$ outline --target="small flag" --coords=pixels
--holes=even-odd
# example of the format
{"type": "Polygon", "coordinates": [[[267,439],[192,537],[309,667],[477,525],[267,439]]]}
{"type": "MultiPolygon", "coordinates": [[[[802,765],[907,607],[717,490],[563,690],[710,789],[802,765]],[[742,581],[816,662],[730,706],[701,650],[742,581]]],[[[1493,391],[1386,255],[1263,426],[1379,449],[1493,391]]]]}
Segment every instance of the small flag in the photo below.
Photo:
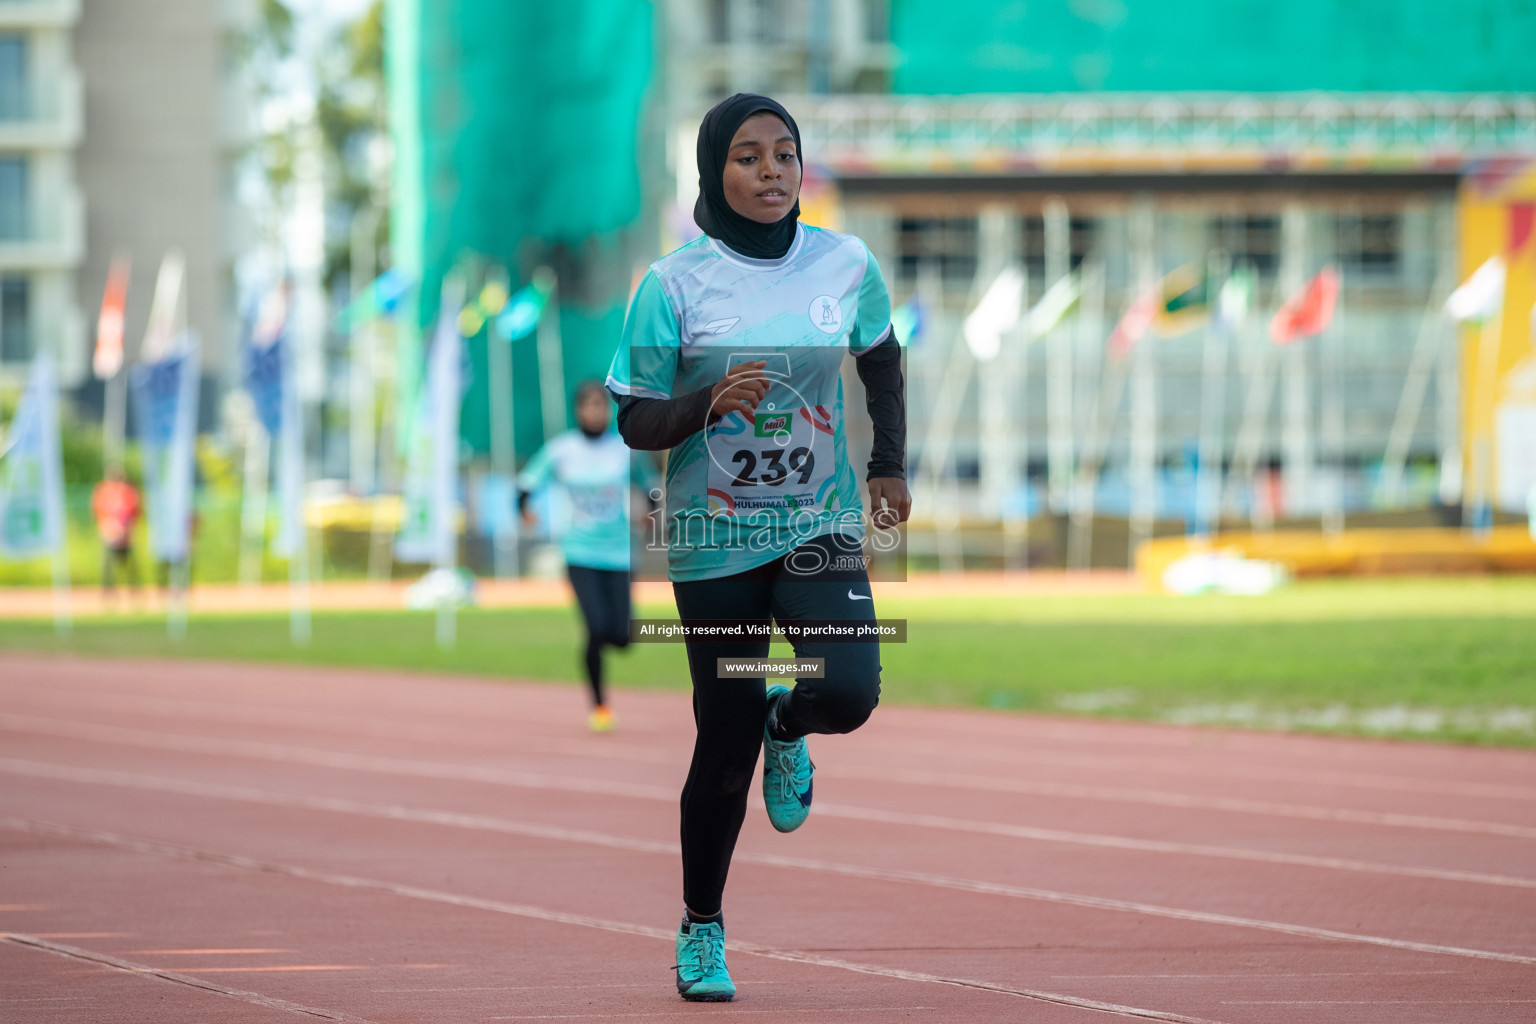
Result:
{"type": "Polygon", "coordinates": [[[1288,345],[1304,338],[1320,334],[1331,321],[1336,304],[1341,282],[1338,269],[1326,266],[1298,291],[1287,299],[1271,320],[1269,327],[1270,338],[1277,345],[1288,345]]]}
{"type": "Polygon", "coordinates": [[[109,271],[98,321],[97,340],[93,360],[93,370],[96,378],[104,380],[114,377],[122,366],[125,328],[125,309],[130,269],[129,261],[123,256],[113,260],[109,271]]]}
{"type": "Polygon", "coordinates": [[[1214,321],[1218,329],[1231,333],[1243,322],[1251,305],[1255,284],[1255,276],[1251,267],[1246,264],[1233,269],[1223,284],[1218,296],[1214,321]]]}
{"type": "Polygon", "coordinates": [[[480,308],[486,317],[494,317],[501,313],[510,297],[506,282],[499,276],[493,276],[483,287],[478,300],[480,308]]]}
{"type": "Polygon", "coordinates": [[[410,294],[414,284],[410,276],[398,268],[392,268],[382,274],[366,287],[336,317],[336,329],[342,333],[349,333],[378,318],[392,316],[406,296],[410,294]]]}
{"type": "Polygon", "coordinates": [[[509,341],[517,340],[531,333],[542,317],[548,297],[547,293],[533,283],[520,289],[509,298],[493,322],[494,331],[502,340],[509,341]]]}
{"type": "Polygon", "coordinates": [[[1208,319],[1211,302],[1211,282],[1203,264],[1190,263],[1177,269],[1163,278],[1158,287],[1158,302],[1151,328],[1159,337],[1172,337],[1186,332],[1208,319]]]}
{"type": "Polygon", "coordinates": [[[1136,298],[1113,330],[1107,342],[1107,349],[1110,357],[1117,360],[1125,358],[1136,344],[1145,336],[1157,312],[1159,292],[1152,290],[1144,293],[1136,298]]]}
{"type": "Polygon", "coordinates": [[[1066,318],[1078,305],[1082,292],[1081,275],[1075,272],[1062,277],[1049,287],[1036,304],[1030,309],[1025,318],[1025,335],[1028,340],[1034,340],[1044,336],[1066,318]]]}
{"type": "Polygon", "coordinates": [[[1503,259],[1495,255],[1485,262],[1461,285],[1448,297],[1444,307],[1448,315],[1459,322],[1482,323],[1490,319],[1501,310],[1504,302],[1506,267],[1503,259]]]}
{"type": "Polygon", "coordinates": [[[1536,222],[1536,203],[1530,202],[1511,203],[1508,209],[1509,216],[1507,250],[1512,258],[1517,256],[1531,238],[1536,222]]]}
{"type": "Polygon", "coordinates": [[[260,420],[270,438],[278,438],[282,429],[286,372],[285,361],[288,357],[288,286],[286,282],[265,295],[252,322],[249,340],[244,355],[243,378],[260,420]]]}
{"type": "Polygon", "coordinates": [[[981,362],[990,362],[1001,351],[1002,335],[1017,326],[1022,315],[1025,281],[1023,271],[1014,265],[1003,269],[992,282],[973,311],[963,321],[963,334],[974,357],[981,362]]]}
{"type": "Polygon", "coordinates": [[[148,324],[139,356],[141,362],[147,364],[157,363],[171,354],[176,334],[185,264],[184,258],[178,250],[171,250],[163,259],[158,276],[148,324]]]}

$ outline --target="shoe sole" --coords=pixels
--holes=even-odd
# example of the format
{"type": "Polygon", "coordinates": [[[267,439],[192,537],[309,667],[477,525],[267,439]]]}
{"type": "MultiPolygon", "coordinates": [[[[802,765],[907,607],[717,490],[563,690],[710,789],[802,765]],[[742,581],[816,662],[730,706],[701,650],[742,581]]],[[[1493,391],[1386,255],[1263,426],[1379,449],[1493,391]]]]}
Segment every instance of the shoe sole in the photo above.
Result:
{"type": "Polygon", "coordinates": [[[728,1002],[732,1001],[734,997],[734,993],[717,993],[693,995],[692,994],[682,993],[682,997],[685,1001],[702,1002],[728,1002]]]}

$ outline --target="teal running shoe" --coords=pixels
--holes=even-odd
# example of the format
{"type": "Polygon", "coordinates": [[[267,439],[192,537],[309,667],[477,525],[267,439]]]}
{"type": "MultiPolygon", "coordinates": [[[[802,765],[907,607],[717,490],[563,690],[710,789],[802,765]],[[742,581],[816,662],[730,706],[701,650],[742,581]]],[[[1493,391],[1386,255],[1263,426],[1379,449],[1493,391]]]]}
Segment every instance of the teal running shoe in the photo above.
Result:
{"type": "Polygon", "coordinates": [[[722,922],[695,923],[690,921],[685,914],[676,939],[676,986],[682,998],[689,1001],[724,1002],[733,1000],[736,989],[727,969],[724,954],[725,933],[722,922]]]}
{"type": "MultiPolygon", "coordinates": [[[[810,759],[805,738],[788,741],[775,741],[765,723],[763,793],[771,825],[780,832],[792,832],[804,823],[811,807],[814,766],[810,759]]],[[[767,690],[771,720],[773,707],[781,696],[789,693],[789,687],[774,685],[767,690]]]]}

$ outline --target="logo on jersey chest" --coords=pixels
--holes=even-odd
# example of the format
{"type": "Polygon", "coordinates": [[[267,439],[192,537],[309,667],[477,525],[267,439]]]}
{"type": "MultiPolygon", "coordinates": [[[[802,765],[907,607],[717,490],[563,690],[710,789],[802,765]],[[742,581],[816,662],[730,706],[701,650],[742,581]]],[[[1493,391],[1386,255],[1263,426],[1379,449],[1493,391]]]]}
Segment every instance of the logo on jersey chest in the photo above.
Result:
{"type": "Polygon", "coordinates": [[[813,325],[820,331],[827,334],[836,334],[842,329],[843,315],[840,302],[836,297],[829,295],[820,295],[812,300],[808,309],[808,315],[813,325]]]}

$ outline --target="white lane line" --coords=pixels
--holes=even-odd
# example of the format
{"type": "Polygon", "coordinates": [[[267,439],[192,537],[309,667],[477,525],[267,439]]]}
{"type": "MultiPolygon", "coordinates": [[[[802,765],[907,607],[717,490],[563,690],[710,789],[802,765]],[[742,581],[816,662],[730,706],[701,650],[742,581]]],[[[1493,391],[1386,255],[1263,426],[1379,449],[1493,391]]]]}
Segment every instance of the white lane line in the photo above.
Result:
{"type": "Polygon", "coordinates": [[[1224,778],[1239,778],[1291,784],[1304,783],[1374,789],[1415,794],[1429,793],[1489,799],[1536,800],[1536,787],[1495,783],[1461,782],[1374,773],[1298,768],[1274,768],[1232,762],[1216,766],[1192,767],[1185,761],[1147,755],[1137,756],[1107,753],[1100,755],[1023,748],[991,749],[974,742],[959,749],[930,739],[915,739],[898,744],[871,737],[863,742],[894,757],[910,758],[915,753],[955,759],[962,757],[1005,765],[1038,764],[1100,772],[1110,769],[1132,776],[1152,772],[1208,778],[1214,771],[1224,778]]]}
{"type": "MultiPolygon", "coordinates": [[[[288,865],[128,838],[111,833],[29,822],[36,826],[36,832],[179,859],[201,861],[354,889],[377,892],[465,908],[482,910],[558,924],[590,928],[607,932],[670,941],[676,937],[674,931],[536,907],[351,876],[337,874],[288,865]]],[[[942,976],[831,958],[812,953],[730,940],[727,949],[765,958],[844,970],[871,976],[965,988],[1135,1018],[1183,1024],[1220,1024],[1206,1019],[1032,989],[1011,987],[982,981],[942,976]]]]}
{"type": "MultiPolygon", "coordinates": [[[[1536,839],[1536,828],[1494,822],[1275,803],[1177,793],[906,770],[881,771],[853,767],[837,769],[839,776],[886,783],[893,781],[918,785],[1082,799],[1326,821],[1536,839]]],[[[367,763],[408,765],[412,773],[487,781],[533,776],[496,769],[478,769],[463,765],[384,758],[369,762],[358,760],[368,755],[355,755],[245,741],[192,737],[145,730],[51,719],[28,715],[0,714],[0,730],[182,752],[270,758],[344,768],[367,763]]]]}
{"type": "MultiPolygon", "coordinates": [[[[811,871],[870,880],[914,884],[991,896],[1005,896],[1104,911],[1126,912],[1223,927],[1240,927],[1328,941],[1338,941],[1437,954],[1536,964],[1536,957],[1439,944],[1423,943],[1288,923],[1107,898],[898,870],[848,865],[813,859],[741,852],[735,856],[738,861],[794,870],[811,871]]],[[[675,843],[624,837],[493,817],[323,797],[290,795],[246,788],[107,772],[94,769],[67,769],[51,777],[220,799],[224,799],[491,832],[670,856],[679,854],[675,843]]],[[[0,823],[19,819],[0,819],[0,823]]]]}
{"type": "Polygon", "coordinates": [[[1526,839],[1536,838],[1536,828],[1503,823],[1410,814],[1288,804],[1172,792],[1000,778],[966,774],[952,774],[906,770],[878,771],[838,768],[839,776],[879,782],[899,782],[919,785],[1128,803],[1184,809],[1208,810],[1313,820],[1503,836],[1526,839]]]}
{"type": "Polygon", "coordinates": [[[1349,859],[1174,842],[1074,832],[954,818],[938,815],[912,814],[818,802],[815,810],[820,815],[906,826],[922,827],[1041,841],[1179,855],[1189,855],[1375,874],[1393,875],[1536,889],[1536,880],[1507,876],[1453,870],[1394,865],[1349,859]]]}
{"type": "MultiPolygon", "coordinates": [[[[407,738],[464,743],[466,729],[483,728],[483,718],[471,718],[459,724],[438,726],[404,725],[384,719],[369,719],[297,709],[287,710],[205,699],[122,694],[118,692],[70,689],[68,705],[92,709],[110,707],[186,711],[201,709],[201,715],[177,714],[171,717],[239,722],[263,721],[269,724],[308,729],[337,729],[385,738],[407,738]]],[[[1113,766],[1133,775],[1151,771],[1208,778],[1210,768],[1191,768],[1186,761],[1169,757],[1087,754],[1012,747],[1001,751],[980,746],[973,736],[962,749],[925,739],[908,739],[895,746],[876,737],[860,737],[866,747],[908,759],[915,750],[953,759],[968,758],[1016,765],[1020,762],[1102,771],[1113,766]]],[[[1536,786],[1467,782],[1326,769],[1274,768],[1236,762],[1220,766],[1221,776],[1294,784],[1303,782],[1421,794],[1426,793],[1496,799],[1536,800],[1536,786]]],[[[533,736],[527,742],[545,749],[602,758],[671,764],[673,759],[642,748],[629,747],[620,755],[617,744],[584,744],[533,736]]],[[[497,736],[484,742],[503,750],[504,737],[497,736]]],[[[61,695],[56,691],[45,691],[46,700],[56,703],[61,695]]]]}
{"type": "MultiPolygon", "coordinates": [[[[1441,1004],[1463,1006],[1469,1004],[1467,999],[1451,1000],[1341,1000],[1223,1000],[1224,1005],[1437,1005],[1441,1004]]],[[[1476,1005],[1515,1004],[1536,1003],[1536,999],[1511,999],[1489,998],[1479,996],[1476,1000],[1476,1005]]]]}
{"type": "Polygon", "coordinates": [[[31,949],[124,972],[143,978],[180,985],[263,1007],[348,1024],[375,1024],[365,1019],[342,1011],[316,1008],[257,993],[225,986],[214,982],[125,960],[109,955],[49,941],[40,937],[13,933],[0,933],[0,940],[31,949]]]}
{"type": "MultiPolygon", "coordinates": [[[[1321,869],[1519,888],[1536,889],[1536,879],[1457,870],[1395,865],[1357,860],[1066,831],[930,815],[911,814],[817,802],[819,816],[1045,842],[1181,856],[1195,856],[1321,869]]],[[[676,791],[661,787],[573,778],[362,755],[350,755],[247,743],[206,741],[207,753],[264,758],[286,762],[400,775],[445,778],[527,788],[637,798],[676,803],[676,791]]],[[[203,796],[262,792],[226,786],[215,795],[204,784],[95,769],[85,769],[0,757],[0,772],[88,782],[146,787],[203,796]]],[[[205,741],[187,740],[188,744],[204,745],[205,741]]]]}
{"type": "Polygon", "coordinates": [[[1211,925],[1255,929],[1309,938],[1371,945],[1436,954],[1462,956],[1536,965],[1536,957],[1404,940],[1216,913],[1181,909],[1159,905],[947,877],[916,872],[867,868],[806,859],[756,855],[751,858],[754,862],[800,870],[811,870],[881,881],[904,882],[987,895],[1012,897],[1100,910],[1126,912],[1211,925]]]}

